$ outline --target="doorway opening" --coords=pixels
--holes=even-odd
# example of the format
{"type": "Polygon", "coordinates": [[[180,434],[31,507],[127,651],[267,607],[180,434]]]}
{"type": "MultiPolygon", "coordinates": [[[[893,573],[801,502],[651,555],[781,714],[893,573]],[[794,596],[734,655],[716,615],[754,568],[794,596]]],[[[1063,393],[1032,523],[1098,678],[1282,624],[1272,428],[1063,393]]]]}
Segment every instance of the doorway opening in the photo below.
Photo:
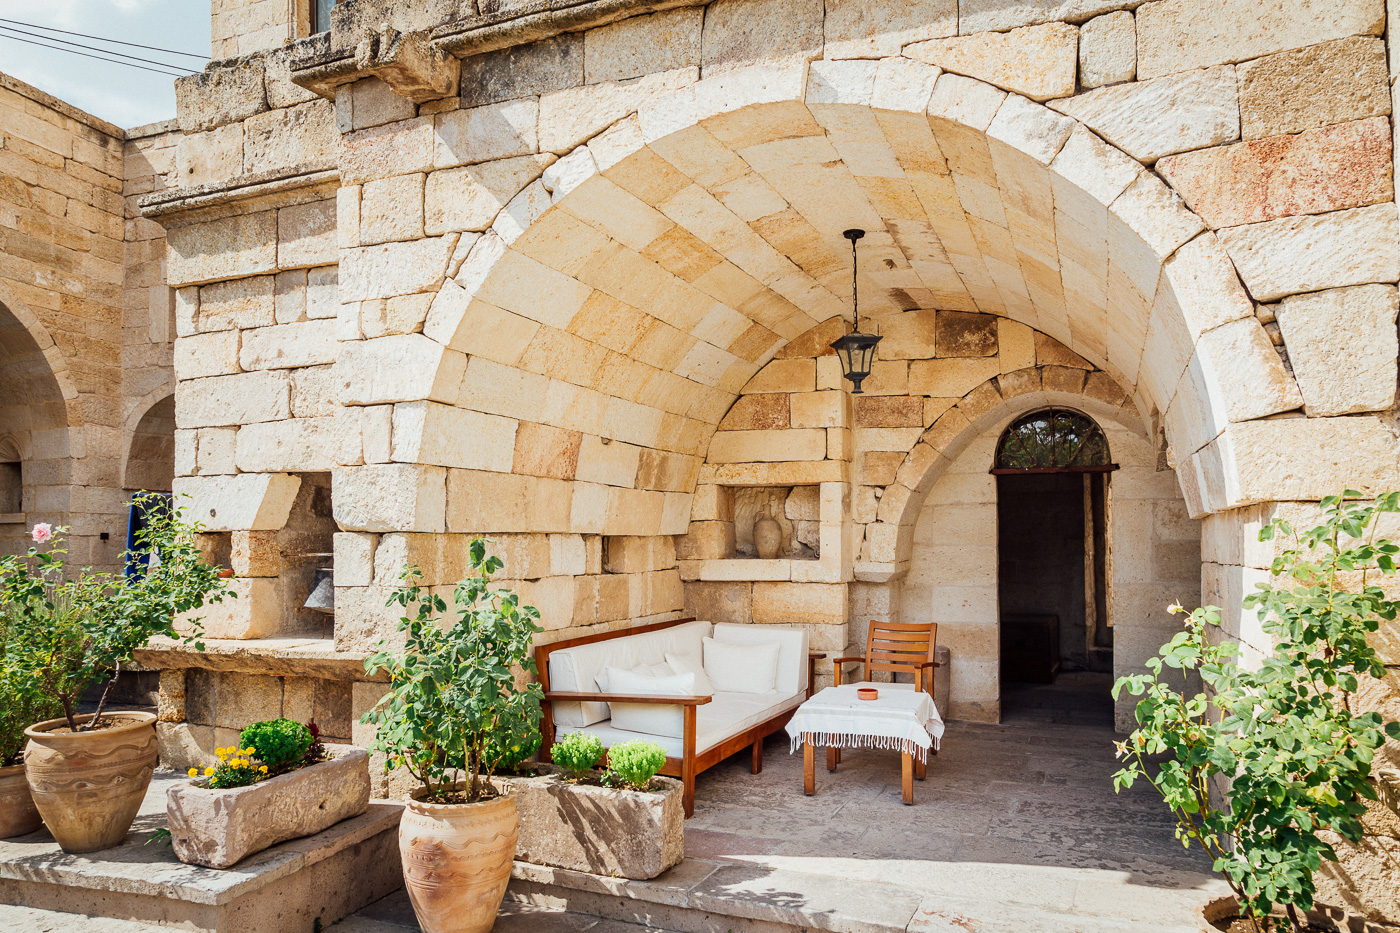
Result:
{"type": "Polygon", "coordinates": [[[1108,687],[1113,668],[1110,584],[1112,555],[1109,545],[1111,459],[1105,434],[1090,417],[1069,409],[1046,409],[1023,416],[1007,427],[998,444],[993,472],[997,481],[999,640],[1003,720],[1026,718],[1062,721],[1113,719],[1108,687]]]}

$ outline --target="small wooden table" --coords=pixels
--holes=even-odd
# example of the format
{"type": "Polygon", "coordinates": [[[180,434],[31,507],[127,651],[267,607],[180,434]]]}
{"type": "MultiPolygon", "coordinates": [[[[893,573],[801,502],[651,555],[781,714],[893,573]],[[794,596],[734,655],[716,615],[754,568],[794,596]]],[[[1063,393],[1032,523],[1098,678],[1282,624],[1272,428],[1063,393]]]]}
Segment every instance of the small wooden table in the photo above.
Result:
{"type": "Polygon", "coordinates": [[[856,694],[859,684],[827,687],[799,707],[788,727],[789,734],[803,744],[804,792],[809,795],[815,794],[815,748],[818,743],[827,745],[827,767],[833,773],[838,767],[840,746],[897,749],[901,753],[902,797],[905,804],[913,804],[913,779],[925,779],[927,752],[935,748],[943,730],[943,723],[931,698],[925,693],[891,684],[876,685],[881,695],[873,700],[858,700],[856,694]]]}

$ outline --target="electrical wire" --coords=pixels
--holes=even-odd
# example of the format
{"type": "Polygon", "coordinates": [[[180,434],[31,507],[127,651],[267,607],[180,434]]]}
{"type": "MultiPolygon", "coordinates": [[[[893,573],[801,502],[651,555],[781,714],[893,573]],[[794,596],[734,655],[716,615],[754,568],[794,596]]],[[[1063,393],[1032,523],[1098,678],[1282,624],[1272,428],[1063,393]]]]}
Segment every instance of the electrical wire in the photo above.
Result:
{"type": "Polygon", "coordinates": [[[132,55],[114,50],[90,46],[51,36],[30,32],[0,23],[0,29],[10,33],[16,33],[34,39],[58,43],[63,46],[86,50],[87,51],[157,66],[183,72],[184,66],[132,55]]]}
{"type": "MultiPolygon", "coordinates": [[[[186,73],[163,63],[156,62],[162,68],[154,68],[143,65],[79,51],[75,49],[10,34],[6,32],[0,32],[0,38],[2,38],[52,49],[68,53],[164,75],[175,77],[183,77],[186,73]]],[[[0,26],[0,30],[12,28],[0,26]]],[[[108,54],[121,54],[113,52],[108,54]]]]}
{"type": "Polygon", "coordinates": [[[128,42],[96,36],[4,18],[0,16],[0,22],[47,32],[56,32],[68,35],[76,36],[110,44],[116,44],[194,58],[203,61],[207,61],[209,56],[128,42]]]}

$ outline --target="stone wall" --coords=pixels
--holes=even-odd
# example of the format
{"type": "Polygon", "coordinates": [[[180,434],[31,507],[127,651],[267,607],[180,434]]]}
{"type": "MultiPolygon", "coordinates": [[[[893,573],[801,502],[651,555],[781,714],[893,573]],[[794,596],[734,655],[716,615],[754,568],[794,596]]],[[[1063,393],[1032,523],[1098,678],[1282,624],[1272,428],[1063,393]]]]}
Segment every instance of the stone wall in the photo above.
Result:
{"type": "Polygon", "coordinates": [[[0,76],[0,172],[5,178],[0,195],[0,359],[0,436],[19,461],[23,484],[21,509],[5,515],[0,526],[0,549],[12,553],[26,548],[28,526],[40,521],[69,526],[72,560],[108,568],[115,566],[124,540],[125,506],[121,487],[123,366],[122,292],[124,272],[123,131],[7,76],[0,76]]]}

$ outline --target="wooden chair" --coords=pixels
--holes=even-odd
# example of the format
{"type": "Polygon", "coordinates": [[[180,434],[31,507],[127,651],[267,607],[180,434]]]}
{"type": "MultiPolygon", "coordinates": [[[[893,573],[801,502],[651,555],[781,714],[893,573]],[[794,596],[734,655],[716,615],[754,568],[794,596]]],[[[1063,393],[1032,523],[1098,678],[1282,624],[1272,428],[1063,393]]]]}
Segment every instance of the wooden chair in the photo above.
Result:
{"type": "MultiPolygon", "coordinates": [[[[939,665],[935,658],[937,623],[909,624],[871,621],[869,625],[865,656],[836,658],[833,664],[834,685],[842,685],[844,664],[859,663],[864,666],[863,682],[868,682],[873,672],[910,673],[915,677],[914,689],[922,690],[934,699],[933,679],[934,671],[939,665]]],[[[828,771],[834,771],[840,760],[840,749],[828,746],[827,753],[828,771]]],[[[922,781],[926,774],[926,763],[915,762],[915,776],[922,781]]],[[[937,754],[936,745],[932,753],[937,754]]]]}

